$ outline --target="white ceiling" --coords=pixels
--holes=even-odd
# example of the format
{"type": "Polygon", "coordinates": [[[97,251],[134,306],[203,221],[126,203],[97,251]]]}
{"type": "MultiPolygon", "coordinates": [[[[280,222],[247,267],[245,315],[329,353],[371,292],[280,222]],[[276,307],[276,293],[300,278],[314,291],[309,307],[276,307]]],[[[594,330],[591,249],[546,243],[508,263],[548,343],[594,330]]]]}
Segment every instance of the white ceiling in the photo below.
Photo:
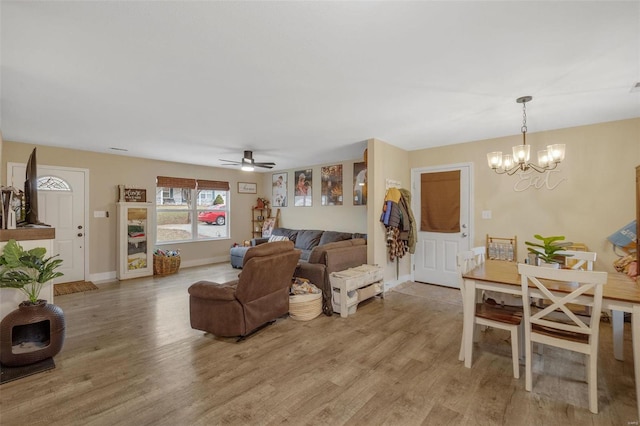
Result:
{"type": "Polygon", "coordinates": [[[425,148],[520,133],[522,108],[514,99],[525,94],[535,97],[527,107],[529,132],[640,117],[640,91],[630,92],[640,78],[640,1],[574,1],[368,2],[237,2],[131,1],[41,2],[4,0],[0,3],[1,29],[1,129],[5,140],[114,153],[109,147],[128,149],[124,155],[216,166],[219,158],[239,160],[244,149],[253,149],[256,161],[276,161],[276,170],[361,158],[366,139],[374,137],[408,150],[425,148]]]}

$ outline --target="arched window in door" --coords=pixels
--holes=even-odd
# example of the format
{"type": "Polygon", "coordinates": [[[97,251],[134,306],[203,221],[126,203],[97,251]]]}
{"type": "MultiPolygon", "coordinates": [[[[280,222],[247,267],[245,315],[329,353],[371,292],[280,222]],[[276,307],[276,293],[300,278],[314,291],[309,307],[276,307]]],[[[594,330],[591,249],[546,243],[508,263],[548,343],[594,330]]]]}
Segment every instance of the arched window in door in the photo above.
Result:
{"type": "Polygon", "coordinates": [[[38,190],[59,191],[71,191],[70,185],[64,180],[60,178],[53,176],[43,176],[38,178],[38,182],[37,186],[38,190]]]}

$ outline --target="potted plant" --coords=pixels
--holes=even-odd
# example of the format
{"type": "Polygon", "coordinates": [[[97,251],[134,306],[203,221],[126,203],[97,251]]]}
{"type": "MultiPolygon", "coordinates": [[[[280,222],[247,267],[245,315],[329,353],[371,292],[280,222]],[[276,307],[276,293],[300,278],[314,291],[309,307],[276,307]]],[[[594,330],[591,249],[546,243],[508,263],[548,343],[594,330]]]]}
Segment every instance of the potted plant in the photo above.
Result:
{"type": "Polygon", "coordinates": [[[60,351],[64,343],[65,327],[64,313],[60,307],[39,298],[40,291],[47,282],[64,275],[56,270],[62,263],[62,259],[55,259],[56,256],[46,257],[46,249],[42,247],[25,250],[14,240],[8,240],[0,257],[0,288],[13,288],[21,291],[28,297],[16,309],[5,316],[0,323],[0,363],[5,366],[16,367],[35,363],[54,356],[60,351]],[[21,350],[13,350],[17,345],[21,350]],[[19,328],[20,332],[13,332],[19,328]]]}
{"type": "Polygon", "coordinates": [[[41,303],[38,298],[41,290],[47,282],[64,275],[60,272],[55,271],[62,264],[62,259],[53,259],[58,255],[45,258],[46,249],[42,247],[35,248],[30,250],[25,250],[14,240],[9,240],[5,246],[0,259],[0,288],[12,288],[17,289],[26,294],[28,300],[22,303],[34,305],[41,303]]]}
{"type": "Polygon", "coordinates": [[[568,246],[572,245],[572,242],[559,242],[566,238],[563,236],[554,236],[544,237],[538,234],[533,235],[541,243],[525,241],[525,244],[529,246],[528,249],[529,253],[534,254],[542,263],[556,267],[559,267],[559,264],[563,262],[565,256],[558,255],[557,252],[565,250],[568,246]]]}

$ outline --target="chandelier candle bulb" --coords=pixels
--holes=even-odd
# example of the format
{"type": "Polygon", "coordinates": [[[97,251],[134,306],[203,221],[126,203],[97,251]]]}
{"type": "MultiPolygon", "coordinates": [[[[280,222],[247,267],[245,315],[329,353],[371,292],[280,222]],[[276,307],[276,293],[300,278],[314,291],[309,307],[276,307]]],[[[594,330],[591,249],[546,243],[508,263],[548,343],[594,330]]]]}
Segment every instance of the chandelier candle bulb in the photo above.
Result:
{"type": "Polygon", "coordinates": [[[490,168],[494,169],[499,168],[502,164],[502,152],[498,151],[499,152],[492,152],[487,154],[488,164],[490,168]]]}
{"type": "Polygon", "coordinates": [[[524,145],[513,146],[513,156],[514,160],[521,164],[525,162],[528,162],[530,157],[530,146],[524,145]]]}
{"type": "Polygon", "coordinates": [[[540,150],[542,151],[538,151],[538,164],[542,167],[546,167],[549,165],[550,159],[549,151],[547,150],[540,150]]]}
{"type": "Polygon", "coordinates": [[[557,163],[562,161],[564,160],[565,152],[565,144],[555,144],[547,146],[547,149],[549,153],[550,161],[557,163]]]}
{"type": "Polygon", "coordinates": [[[509,170],[510,169],[514,166],[514,161],[512,157],[513,156],[506,154],[508,155],[504,155],[502,161],[502,166],[505,171],[509,170]]]}

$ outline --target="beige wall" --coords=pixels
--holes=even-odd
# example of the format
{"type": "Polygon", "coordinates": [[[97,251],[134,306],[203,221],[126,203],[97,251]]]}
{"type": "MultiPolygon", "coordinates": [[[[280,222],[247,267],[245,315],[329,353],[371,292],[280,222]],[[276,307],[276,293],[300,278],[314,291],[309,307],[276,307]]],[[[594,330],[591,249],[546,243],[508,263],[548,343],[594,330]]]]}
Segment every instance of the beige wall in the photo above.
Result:
{"type": "Polygon", "coordinates": [[[516,176],[497,175],[487,166],[486,153],[493,151],[510,151],[511,147],[521,143],[521,135],[487,140],[411,152],[410,163],[411,168],[466,162],[474,162],[474,245],[484,245],[486,234],[498,236],[518,236],[518,260],[523,260],[526,254],[524,242],[533,240],[533,234],[550,235],[565,235],[569,241],[586,243],[590,250],[598,252],[597,268],[613,271],[612,263],[616,256],[606,238],[635,218],[635,167],[640,164],[640,118],[594,125],[528,134],[527,141],[532,147],[532,157],[547,144],[566,143],[566,158],[551,178],[551,185],[565,178],[553,191],[545,187],[516,192],[513,185],[520,179],[516,176]],[[481,219],[482,210],[491,210],[493,219],[481,219]]]}
{"type": "MultiPolygon", "coordinates": [[[[595,267],[612,271],[612,262],[616,257],[606,237],[635,218],[635,166],[640,165],[640,118],[628,120],[538,133],[528,133],[528,141],[535,150],[550,143],[566,143],[567,157],[550,180],[552,184],[564,179],[554,190],[531,188],[521,192],[513,191],[518,177],[497,176],[486,165],[486,152],[498,150],[507,151],[522,140],[519,135],[409,152],[374,138],[368,141],[368,207],[353,206],[350,192],[346,190],[343,206],[320,206],[320,165],[306,166],[288,170],[288,207],[281,208],[281,226],[293,228],[310,228],[367,233],[369,237],[368,262],[386,266],[385,283],[401,281],[410,275],[410,256],[405,256],[399,263],[389,262],[383,227],[379,219],[386,189],[386,179],[399,180],[404,188],[410,188],[411,168],[470,162],[474,162],[474,245],[484,245],[486,234],[502,236],[518,235],[518,256],[521,261],[526,253],[524,241],[532,239],[534,233],[545,235],[565,234],[568,240],[585,243],[600,255],[595,267]],[[292,207],[294,170],[313,168],[313,207],[292,207]],[[482,210],[492,210],[492,219],[481,219],[482,210]]],[[[234,213],[230,219],[232,240],[179,244],[185,266],[221,261],[228,258],[230,244],[251,238],[251,209],[259,195],[271,199],[271,172],[257,173],[152,160],[42,146],[38,146],[38,162],[44,165],[85,168],[90,170],[90,271],[92,275],[104,276],[115,272],[116,258],[115,202],[118,184],[145,188],[153,194],[157,175],[188,177],[229,181],[231,186],[231,205],[234,213]],[[237,194],[237,181],[258,183],[258,194],[237,194]],[[92,217],[95,210],[108,210],[110,215],[108,219],[92,217]]],[[[4,141],[2,148],[2,172],[0,177],[5,184],[7,162],[25,163],[34,145],[4,141]]],[[[343,161],[344,184],[345,190],[353,181],[353,163],[362,159],[343,161]]]]}
{"type": "Polygon", "coordinates": [[[410,153],[406,151],[376,139],[368,140],[369,164],[369,192],[370,210],[368,216],[369,223],[368,258],[369,263],[385,266],[385,283],[392,285],[409,279],[411,263],[411,256],[407,254],[397,263],[389,261],[388,249],[386,243],[385,226],[379,221],[386,192],[386,183],[388,179],[399,182],[404,189],[411,189],[410,153]]]}
{"type": "MultiPolygon", "coordinates": [[[[275,173],[287,173],[288,178],[287,193],[287,207],[280,207],[280,219],[279,226],[294,229],[313,229],[363,233],[367,233],[367,206],[353,205],[353,163],[365,161],[362,158],[334,163],[309,166],[303,166],[293,169],[279,171],[275,173]],[[321,206],[321,167],[342,163],[343,169],[343,205],[321,206]],[[293,206],[295,181],[294,172],[308,169],[312,169],[312,207],[297,207],[293,206]]],[[[262,191],[268,200],[272,200],[272,172],[262,174],[262,191]]],[[[275,208],[272,214],[276,215],[275,208]]]]}
{"type": "Polygon", "coordinates": [[[99,280],[109,276],[115,277],[116,263],[116,216],[117,184],[124,184],[130,187],[147,188],[148,197],[155,197],[155,179],[158,175],[229,181],[231,188],[230,195],[233,214],[230,218],[231,240],[207,241],[171,245],[180,249],[184,266],[190,266],[228,259],[230,244],[251,238],[251,209],[260,194],[237,194],[237,182],[259,182],[262,178],[261,174],[230,169],[199,166],[74,150],[5,141],[3,149],[2,180],[6,180],[6,167],[8,162],[25,163],[35,145],[38,149],[38,164],[45,165],[83,168],[89,170],[89,227],[90,273],[93,278],[99,280]],[[109,218],[94,218],[92,213],[96,211],[109,211],[109,218]]]}

